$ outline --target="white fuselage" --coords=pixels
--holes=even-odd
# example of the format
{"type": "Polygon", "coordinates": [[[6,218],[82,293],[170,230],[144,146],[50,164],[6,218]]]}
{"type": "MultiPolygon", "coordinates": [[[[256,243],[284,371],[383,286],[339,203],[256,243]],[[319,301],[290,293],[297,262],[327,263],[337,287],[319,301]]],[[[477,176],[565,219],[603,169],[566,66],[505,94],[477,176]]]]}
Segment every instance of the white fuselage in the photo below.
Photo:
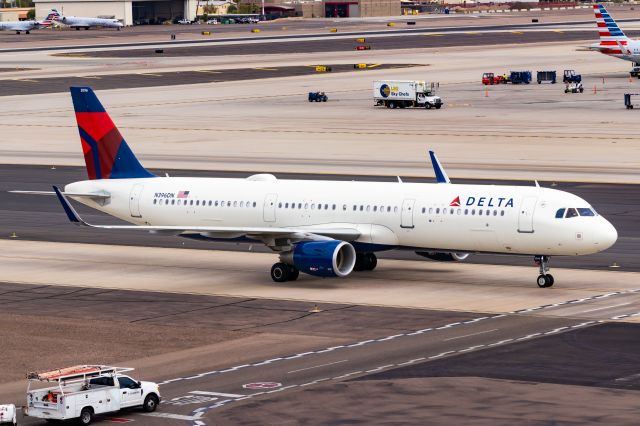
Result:
{"type": "Polygon", "coordinates": [[[119,28],[123,27],[123,23],[116,19],[93,18],[87,17],[63,16],[56,20],[61,23],[70,27],[84,28],[97,27],[119,28]]]}
{"type": "Polygon", "coordinates": [[[570,193],[539,187],[443,184],[278,180],[269,174],[245,179],[191,178],[168,177],[82,181],[67,185],[64,191],[81,193],[105,191],[111,195],[105,202],[77,197],[82,203],[134,224],[160,226],[278,227],[314,229],[329,228],[356,228],[362,234],[355,242],[374,250],[387,248],[404,248],[464,252],[486,252],[543,255],[575,255],[595,253],[610,247],[617,240],[617,232],[609,222],[600,215],[556,218],[556,212],[562,208],[591,208],[586,201],[570,193]]]}
{"type": "Polygon", "coordinates": [[[12,21],[0,22],[0,30],[23,31],[30,31],[37,27],[39,22],[30,20],[28,21],[12,21]]]}
{"type": "Polygon", "coordinates": [[[624,44],[620,43],[619,45],[612,46],[608,46],[604,49],[600,43],[595,43],[591,45],[592,50],[597,50],[606,55],[629,61],[636,63],[640,63],[640,41],[628,39],[624,44]]]}

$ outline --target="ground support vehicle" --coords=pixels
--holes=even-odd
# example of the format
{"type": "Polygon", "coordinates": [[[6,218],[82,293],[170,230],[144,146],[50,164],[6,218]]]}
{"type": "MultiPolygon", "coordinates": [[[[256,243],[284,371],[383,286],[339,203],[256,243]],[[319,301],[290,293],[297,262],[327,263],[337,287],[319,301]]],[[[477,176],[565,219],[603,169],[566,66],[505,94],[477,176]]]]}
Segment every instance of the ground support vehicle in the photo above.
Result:
{"type": "Polygon", "coordinates": [[[557,83],[556,82],[556,71],[537,71],[537,83],[540,84],[543,82],[549,82],[553,84],[557,83]]]}
{"type": "Polygon", "coordinates": [[[640,108],[640,94],[636,93],[625,93],[624,96],[624,101],[626,109],[629,109],[640,108]],[[634,103],[634,102],[638,102],[639,103],[634,103]]]}
{"type": "Polygon", "coordinates": [[[530,83],[532,79],[532,75],[531,71],[511,71],[509,79],[512,84],[530,84],[530,83]]]}
{"type": "Polygon", "coordinates": [[[308,101],[311,102],[327,102],[328,98],[325,92],[309,92],[308,95],[308,101]]]}
{"type": "Polygon", "coordinates": [[[82,365],[56,370],[28,374],[29,384],[27,391],[27,404],[24,410],[24,415],[49,421],[60,420],[77,419],[81,425],[89,425],[96,414],[115,412],[128,407],[141,407],[148,412],[155,411],[161,399],[157,383],[137,381],[122,373],[132,372],[132,368],[115,367],[100,365],[82,365]]]}
{"type": "Polygon", "coordinates": [[[483,85],[506,84],[509,82],[509,77],[507,74],[497,75],[493,74],[495,73],[484,73],[482,79],[482,83],[483,85]]]}
{"type": "Polygon", "coordinates": [[[575,70],[564,70],[563,81],[563,83],[580,83],[582,79],[580,74],[577,74],[575,70]]]}
{"type": "Polygon", "coordinates": [[[442,99],[436,95],[436,90],[439,86],[439,83],[428,83],[424,81],[379,80],[373,82],[373,93],[374,101],[376,106],[384,106],[388,108],[399,108],[414,107],[430,109],[433,108],[440,109],[443,105],[442,99]]]}
{"type": "Polygon", "coordinates": [[[564,92],[567,93],[583,93],[584,89],[582,83],[578,82],[579,83],[566,83],[564,92]]]}
{"type": "Polygon", "coordinates": [[[16,409],[15,405],[11,404],[7,404],[5,405],[0,405],[0,425],[13,425],[13,426],[17,425],[16,409]]]}
{"type": "Polygon", "coordinates": [[[640,78],[640,66],[633,66],[630,72],[630,76],[632,77],[636,77],[640,78]]]}

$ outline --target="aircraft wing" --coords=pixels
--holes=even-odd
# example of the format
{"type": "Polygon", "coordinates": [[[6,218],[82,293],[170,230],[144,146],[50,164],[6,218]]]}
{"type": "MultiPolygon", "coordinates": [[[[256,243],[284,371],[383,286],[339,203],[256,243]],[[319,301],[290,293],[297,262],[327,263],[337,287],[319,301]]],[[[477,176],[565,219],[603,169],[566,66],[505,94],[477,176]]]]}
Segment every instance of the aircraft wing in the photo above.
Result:
{"type": "Polygon", "coordinates": [[[116,230],[139,230],[153,233],[179,235],[200,234],[206,237],[226,239],[231,239],[245,236],[259,240],[268,241],[278,238],[285,238],[297,241],[308,240],[336,239],[346,241],[353,241],[360,237],[361,232],[354,228],[295,227],[284,228],[278,227],[234,227],[200,226],[159,226],[137,225],[96,225],[90,224],[81,218],[67,199],[66,195],[77,196],[73,194],[63,194],[58,187],[54,185],[53,189],[71,222],[78,225],[96,228],[116,230]]]}

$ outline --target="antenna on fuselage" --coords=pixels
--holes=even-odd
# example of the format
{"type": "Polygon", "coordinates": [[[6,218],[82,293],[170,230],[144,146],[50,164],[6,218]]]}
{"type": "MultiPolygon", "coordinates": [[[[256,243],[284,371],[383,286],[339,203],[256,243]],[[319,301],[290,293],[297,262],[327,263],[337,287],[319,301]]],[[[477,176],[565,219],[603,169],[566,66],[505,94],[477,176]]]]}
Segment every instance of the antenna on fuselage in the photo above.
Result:
{"type": "Polygon", "coordinates": [[[537,180],[534,180],[535,184],[535,186],[539,188],[540,186],[537,180]]]}
{"type": "Polygon", "coordinates": [[[403,182],[400,177],[401,176],[397,176],[398,183],[403,183],[403,182]]]}

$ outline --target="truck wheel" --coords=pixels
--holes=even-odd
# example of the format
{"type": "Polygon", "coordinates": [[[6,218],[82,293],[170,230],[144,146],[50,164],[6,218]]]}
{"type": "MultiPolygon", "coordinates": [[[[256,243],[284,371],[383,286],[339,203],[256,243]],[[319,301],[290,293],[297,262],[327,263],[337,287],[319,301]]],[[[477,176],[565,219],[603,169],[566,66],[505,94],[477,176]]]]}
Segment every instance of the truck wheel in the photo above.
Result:
{"type": "Polygon", "coordinates": [[[143,410],[146,412],[152,412],[156,410],[158,405],[158,398],[154,395],[148,395],[145,399],[143,405],[143,410]]]}
{"type": "Polygon", "coordinates": [[[436,109],[440,109],[442,105],[440,104],[439,104],[435,106],[436,109]]]}
{"type": "Polygon", "coordinates": [[[432,105],[431,104],[427,102],[426,104],[425,102],[425,108],[427,109],[431,109],[432,105]]]}
{"type": "Polygon", "coordinates": [[[93,410],[90,408],[86,407],[81,410],[81,413],[79,418],[78,419],[79,424],[85,426],[86,426],[91,424],[93,420],[93,410]]]}
{"type": "Polygon", "coordinates": [[[395,109],[397,106],[395,102],[391,101],[390,103],[389,101],[389,108],[395,109]]]}

